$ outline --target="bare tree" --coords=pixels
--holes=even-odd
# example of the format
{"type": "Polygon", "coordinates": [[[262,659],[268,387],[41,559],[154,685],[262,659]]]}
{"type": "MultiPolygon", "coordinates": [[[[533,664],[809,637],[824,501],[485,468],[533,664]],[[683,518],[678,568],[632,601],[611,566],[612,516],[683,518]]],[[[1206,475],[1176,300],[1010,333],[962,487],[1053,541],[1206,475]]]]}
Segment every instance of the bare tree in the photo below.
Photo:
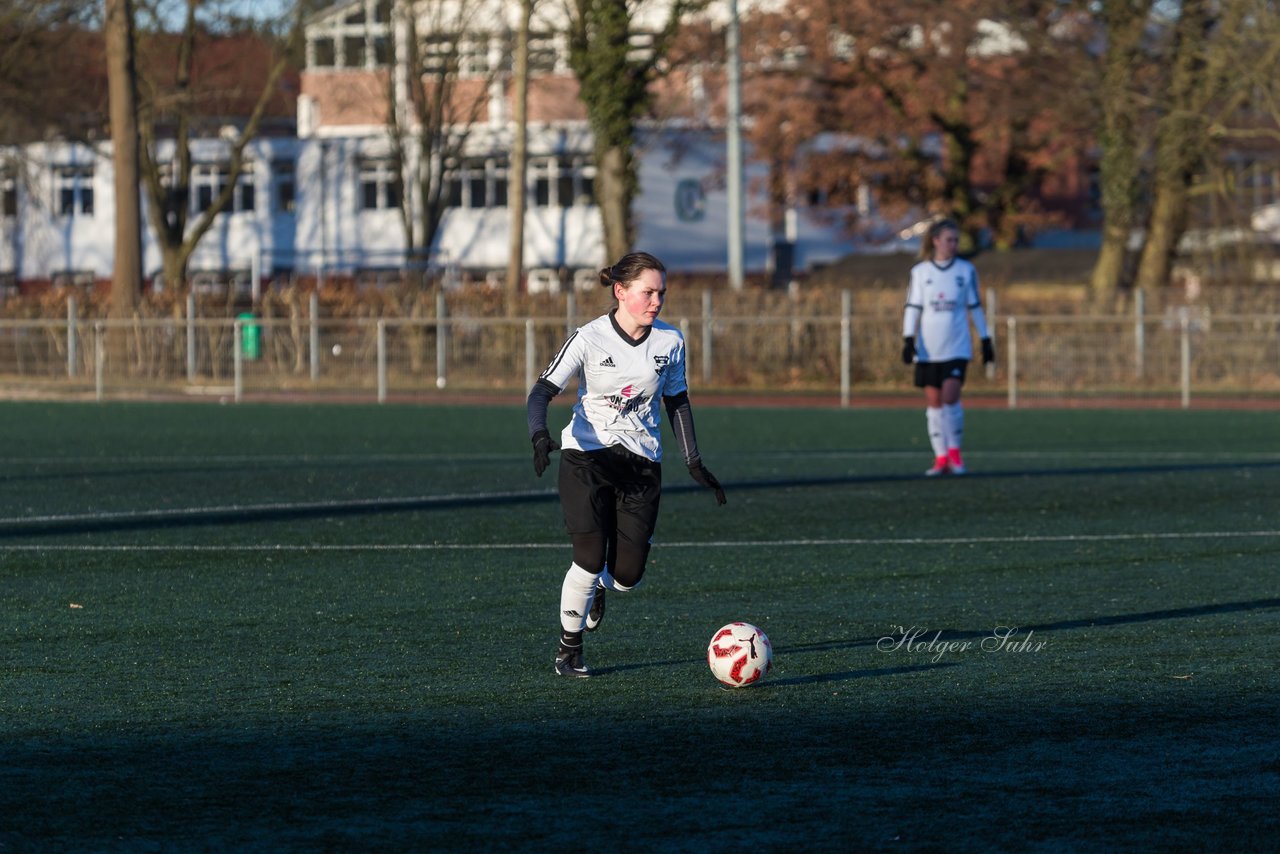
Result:
{"type": "Polygon", "coordinates": [[[1240,72],[1242,59],[1273,81],[1280,50],[1280,41],[1256,43],[1255,30],[1263,21],[1248,19],[1263,8],[1250,0],[1211,2],[1207,0],[1183,0],[1164,64],[1169,74],[1156,127],[1151,211],[1135,282],[1138,288],[1155,288],[1167,285],[1180,242],[1187,230],[1192,196],[1203,179],[1208,163],[1221,142],[1209,129],[1227,124],[1244,103],[1255,96],[1257,81],[1252,74],[1240,72]]]}
{"type": "MultiPolygon", "coordinates": [[[[140,156],[150,219],[161,253],[164,280],[174,284],[185,283],[189,258],[218,216],[229,207],[245,165],[245,150],[258,134],[260,124],[286,70],[290,67],[302,35],[303,4],[295,3],[286,36],[268,67],[246,120],[226,137],[229,148],[227,178],[205,208],[191,220],[191,190],[193,174],[192,135],[213,131],[222,118],[202,111],[207,102],[194,75],[203,30],[196,16],[202,0],[186,0],[184,24],[178,39],[175,75],[171,86],[151,76],[144,81],[146,95],[140,99],[139,118],[140,156]],[[161,160],[161,143],[172,142],[172,154],[161,160]]],[[[218,133],[226,126],[218,124],[218,133]]]]}
{"type": "Polygon", "coordinates": [[[1068,94],[1085,58],[1080,35],[1060,21],[1062,3],[1040,0],[1019,4],[1015,15],[1006,4],[985,0],[958,0],[954,3],[904,2],[894,4],[793,0],[784,11],[756,17],[749,28],[748,96],[753,148],[769,154],[769,162],[793,169],[792,193],[819,195],[856,231],[923,210],[956,218],[965,230],[969,249],[978,230],[989,230],[997,246],[1013,246],[1024,228],[1052,221],[1052,214],[1037,209],[1037,193],[1048,173],[1084,153],[1070,143],[1071,129],[1087,126],[1078,98],[1068,94]],[[845,142],[822,151],[804,143],[826,132],[845,142]],[[864,222],[869,207],[878,215],[864,222]]]}
{"type": "Polygon", "coordinates": [[[404,37],[394,48],[405,52],[393,66],[405,69],[403,78],[394,73],[388,77],[388,114],[390,141],[400,174],[409,191],[400,193],[400,210],[408,259],[426,262],[441,227],[449,201],[444,189],[447,172],[461,167],[470,134],[490,102],[490,87],[501,70],[487,63],[492,24],[478,26],[482,4],[473,0],[423,0],[398,5],[404,37]],[[473,61],[481,70],[476,73],[465,65],[473,61]]]}
{"type": "Polygon", "coordinates": [[[1142,80],[1149,65],[1143,50],[1143,39],[1154,0],[1102,0],[1100,12],[1106,39],[1100,91],[1101,123],[1098,134],[1100,148],[1099,171],[1103,220],[1101,247],[1090,279],[1090,289],[1096,299],[1107,300],[1125,283],[1125,269],[1131,235],[1139,220],[1139,199],[1142,188],[1141,172],[1144,147],[1138,82],[1142,80]]]}
{"type": "Polygon", "coordinates": [[[105,7],[71,0],[0,0],[0,142],[21,143],[46,137],[51,133],[67,138],[82,139],[101,128],[106,112],[106,92],[98,84],[105,80],[96,65],[102,61],[100,38],[91,29],[105,7]]]}
{"type": "Polygon", "coordinates": [[[513,111],[514,137],[511,156],[509,190],[510,230],[509,256],[506,278],[506,300],[508,313],[514,312],[515,298],[519,292],[523,266],[524,223],[526,211],[526,184],[528,153],[528,104],[530,27],[536,0],[520,0],[520,9],[513,62],[513,111]]]}
{"type": "Polygon", "coordinates": [[[636,28],[637,5],[626,0],[565,0],[569,22],[569,63],[577,78],[594,140],[593,145],[597,172],[596,193],[601,212],[606,254],[615,259],[630,250],[634,237],[632,203],[637,193],[637,166],[634,151],[637,123],[648,115],[652,102],[651,84],[663,73],[670,49],[684,19],[706,6],[706,0],[671,0],[663,25],[654,33],[643,33],[636,28]]]}
{"type": "Polygon", "coordinates": [[[114,172],[115,204],[115,252],[111,298],[111,314],[120,319],[132,315],[142,285],[140,196],[139,185],[139,140],[137,120],[136,86],[137,82],[134,49],[132,0],[106,0],[104,33],[105,37],[114,172]]]}

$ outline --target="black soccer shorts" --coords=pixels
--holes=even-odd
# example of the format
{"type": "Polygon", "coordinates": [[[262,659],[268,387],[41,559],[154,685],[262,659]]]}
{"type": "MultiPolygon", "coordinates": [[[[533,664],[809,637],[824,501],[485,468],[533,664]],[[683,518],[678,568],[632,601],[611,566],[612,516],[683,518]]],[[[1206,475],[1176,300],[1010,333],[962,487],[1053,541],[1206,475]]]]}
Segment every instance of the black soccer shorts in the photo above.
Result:
{"type": "Polygon", "coordinates": [[[587,452],[571,449],[562,450],[559,471],[559,491],[566,527],[570,535],[600,533],[622,545],[647,546],[655,530],[661,494],[661,465],[618,446],[587,452]]]}
{"type": "Polygon", "coordinates": [[[931,387],[940,388],[946,379],[958,379],[963,386],[969,361],[964,358],[939,362],[917,362],[915,366],[914,383],[917,388],[931,387]]]}

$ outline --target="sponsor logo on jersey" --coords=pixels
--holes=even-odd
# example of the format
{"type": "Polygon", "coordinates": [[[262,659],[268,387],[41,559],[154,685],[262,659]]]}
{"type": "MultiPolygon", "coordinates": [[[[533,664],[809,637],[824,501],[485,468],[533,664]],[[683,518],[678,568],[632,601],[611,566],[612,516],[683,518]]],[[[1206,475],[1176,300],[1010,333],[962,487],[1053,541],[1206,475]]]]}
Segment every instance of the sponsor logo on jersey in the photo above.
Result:
{"type": "Polygon", "coordinates": [[[637,390],[633,385],[628,384],[617,393],[604,398],[605,402],[620,414],[625,415],[637,410],[649,400],[649,396],[637,390]]]}
{"type": "Polygon", "coordinates": [[[606,356],[606,358],[599,363],[599,367],[608,368],[612,369],[617,367],[610,356],[606,356]]]}
{"type": "Polygon", "coordinates": [[[929,305],[931,310],[935,312],[954,312],[959,306],[959,302],[957,297],[949,297],[944,290],[939,290],[931,295],[929,299],[929,305]]]}

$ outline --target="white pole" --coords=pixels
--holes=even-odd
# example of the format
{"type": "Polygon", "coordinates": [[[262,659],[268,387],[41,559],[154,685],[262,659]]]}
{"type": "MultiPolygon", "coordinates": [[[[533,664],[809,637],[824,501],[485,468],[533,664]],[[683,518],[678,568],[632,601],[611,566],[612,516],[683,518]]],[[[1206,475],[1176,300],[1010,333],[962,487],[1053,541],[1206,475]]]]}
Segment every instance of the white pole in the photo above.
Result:
{"type": "Polygon", "coordinates": [[[385,319],[379,319],[377,323],[377,397],[378,403],[385,403],[387,396],[387,346],[386,323],[385,319]]]}
{"type": "Polygon", "coordinates": [[[1179,316],[1181,335],[1181,406],[1185,409],[1190,408],[1191,376],[1190,316],[1188,307],[1184,306],[1179,309],[1179,316]]]}
{"type": "Polygon", "coordinates": [[[186,349],[188,382],[194,382],[196,373],[197,351],[195,313],[196,315],[196,301],[194,295],[189,293],[186,300],[187,314],[187,322],[186,326],[187,334],[186,349]]]}
{"type": "Polygon", "coordinates": [[[704,385],[709,385],[711,381],[713,360],[712,341],[712,292],[706,288],[703,292],[703,322],[702,335],[703,341],[702,364],[702,380],[704,385]]]}
{"type": "Polygon", "coordinates": [[[243,387],[243,361],[241,352],[243,341],[243,321],[236,319],[233,326],[233,355],[234,377],[234,400],[237,404],[242,401],[243,387]]]}
{"type": "Polygon", "coordinates": [[[525,324],[525,389],[532,389],[535,379],[535,347],[534,324],[533,319],[526,319],[525,324]]]}
{"type": "Polygon", "coordinates": [[[447,367],[446,363],[447,353],[447,307],[444,293],[441,291],[437,293],[436,308],[437,329],[436,358],[437,377],[436,382],[437,388],[442,389],[447,386],[447,367]]]}
{"type": "Polygon", "coordinates": [[[67,302],[67,367],[68,377],[74,377],[76,373],[77,354],[76,350],[77,334],[76,319],[78,314],[75,297],[71,295],[67,302]]]}
{"type": "Polygon", "coordinates": [[[852,292],[846,288],[842,293],[840,333],[841,394],[841,406],[847,408],[850,403],[852,343],[852,292]]]}
{"type": "Polygon", "coordinates": [[[726,43],[728,84],[727,103],[727,148],[728,266],[730,287],[735,290],[742,290],[744,275],[745,210],[743,194],[743,151],[741,129],[740,37],[737,0],[729,0],[729,18],[726,43]]]}
{"type": "Polygon", "coordinates": [[[256,306],[261,302],[261,249],[256,243],[250,258],[251,296],[252,302],[256,306]]]}
{"type": "Polygon", "coordinates": [[[105,352],[103,326],[102,322],[97,322],[94,327],[95,331],[95,379],[96,401],[101,402],[104,398],[104,370],[105,352]]]}
{"type": "Polygon", "coordinates": [[[1138,288],[1135,292],[1134,308],[1135,312],[1135,372],[1138,379],[1144,378],[1145,368],[1145,291],[1138,288]]]}
{"type": "Polygon", "coordinates": [[[320,373],[320,340],[319,317],[319,302],[318,291],[313,290],[310,295],[310,327],[309,331],[310,353],[310,369],[312,382],[318,381],[320,373]]]}
{"type": "Polygon", "coordinates": [[[1017,386],[1018,364],[1017,338],[1016,334],[1017,322],[1015,317],[1009,316],[1006,321],[1007,339],[1005,345],[1007,349],[1008,399],[1008,409],[1016,409],[1018,405],[1018,393],[1017,386]]]}

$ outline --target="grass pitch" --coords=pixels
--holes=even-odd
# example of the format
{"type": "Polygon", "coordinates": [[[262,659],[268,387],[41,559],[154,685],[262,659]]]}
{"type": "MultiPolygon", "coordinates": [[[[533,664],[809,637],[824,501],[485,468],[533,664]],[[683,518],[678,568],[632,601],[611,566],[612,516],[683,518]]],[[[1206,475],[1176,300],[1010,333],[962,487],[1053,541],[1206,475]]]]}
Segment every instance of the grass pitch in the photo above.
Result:
{"type": "Polygon", "coordinates": [[[1280,768],[1274,651],[1280,642],[1280,432],[1273,413],[970,410],[966,477],[930,481],[922,411],[697,408],[700,445],[730,497],[723,509],[672,464],[648,576],[637,592],[611,596],[605,624],[586,641],[596,680],[561,680],[552,675],[559,583],[570,556],[550,478],[533,477],[521,408],[10,404],[0,407],[0,491],[0,850],[364,849],[871,850],[1257,849],[1275,845],[1280,768]],[[705,667],[705,646],[715,628],[737,618],[757,623],[773,640],[776,667],[761,685],[740,691],[720,690],[705,667]]]}

